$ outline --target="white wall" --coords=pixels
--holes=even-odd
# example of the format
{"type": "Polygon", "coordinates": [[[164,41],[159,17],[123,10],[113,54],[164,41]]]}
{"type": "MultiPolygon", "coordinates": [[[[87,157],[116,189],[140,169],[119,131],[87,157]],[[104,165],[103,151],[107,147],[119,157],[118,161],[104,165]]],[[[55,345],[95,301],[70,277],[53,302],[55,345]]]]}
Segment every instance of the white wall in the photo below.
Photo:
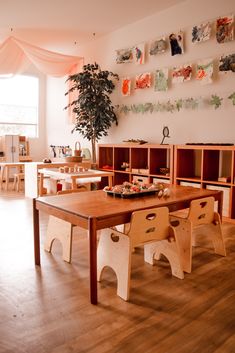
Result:
{"type": "MultiPolygon", "coordinates": [[[[118,74],[122,77],[127,76],[134,78],[136,74],[148,71],[153,72],[158,68],[178,66],[182,64],[191,63],[195,64],[199,59],[213,58],[215,62],[214,84],[203,86],[194,79],[188,82],[171,86],[168,92],[154,92],[153,87],[143,90],[133,91],[131,97],[122,97],[120,91],[120,82],[113,96],[113,104],[129,104],[173,100],[179,98],[206,96],[217,94],[225,97],[235,91],[235,73],[218,74],[218,60],[222,54],[230,54],[235,53],[235,40],[228,43],[220,44],[216,42],[214,30],[210,40],[196,45],[191,43],[191,32],[192,26],[208,20],[214,20],[218,17],[235,13],[235,0],[209,0],[203,1],[188,0],[172,8],[125,27],[89,44],[81,49],[79,55],[84,55],[86,63],[96,61],[100,64],[102,69],[108,69],[118,74]],[[179,30],[183,30],[185,34],[185,54],[171,57],[170,50],[163,54],[151,58],[147,55],[145,65],[127,64],[116,64],[115,50],[131,46],[143,42],[148,43],[153,39],[162,35],[166,35],[179,30]]],[[[203,142],[235,142],[234,130],[235,126],[235,109],[230,102],[226,101],[222,108],[216,110],[210,107],[201,108],[195,111],[185,109],[174,113],[135,114],[123,115],[119,117],[119,126],[111,128],[107,137],[103,138],[100,142],[116,143],[129,138],[141,138],[150,142],[159,143],[162,137],[162,130],[164,126],[169,126],[171,138],[166,141],[170,143],[203,142]]],[[[68,124],[66,113],[63,109],[66,104],[64,95],[66,88],[63,80],[49,78],[47,88],[48,92],[47,99],[47,114],[48,144],[73,144],[76,139],[82,140],[77,134],[71,135],[72,126],[68,124]]],[[[89,141],[83,141],[83,147],[89,146],[89,141]]]]}

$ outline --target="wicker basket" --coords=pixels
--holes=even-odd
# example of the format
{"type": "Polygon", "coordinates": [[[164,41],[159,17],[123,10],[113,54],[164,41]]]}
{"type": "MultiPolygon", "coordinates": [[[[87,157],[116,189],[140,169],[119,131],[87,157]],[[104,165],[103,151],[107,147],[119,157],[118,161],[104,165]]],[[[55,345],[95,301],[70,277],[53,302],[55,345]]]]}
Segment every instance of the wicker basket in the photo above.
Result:
{"type": "Polygon", "coordinates": [[[79,141],[78,141],[75,143],[74,156],[78,157],[81,156],[82,151],[81,150],[81,146],[79,141]]]}
{"type": "Polygon", "coordinates": [[[68,162],[81,162],[82,161],[82,157],[76,156],[67,156],[66,158],[65,156],[65,161],[68,162]]]}

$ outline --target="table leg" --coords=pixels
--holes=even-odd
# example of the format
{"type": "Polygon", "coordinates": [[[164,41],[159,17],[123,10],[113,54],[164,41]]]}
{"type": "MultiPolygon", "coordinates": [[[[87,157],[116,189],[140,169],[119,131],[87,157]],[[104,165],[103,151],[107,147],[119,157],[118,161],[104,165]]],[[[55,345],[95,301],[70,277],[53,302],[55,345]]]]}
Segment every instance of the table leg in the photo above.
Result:
{"type": "Polygon", "coordinates": [[[96,219],[92,218],[89,218],[89,252],[90,258],[89,256],[90,266],[90,302],[93,304],[97,304],[97,238],[96,223],[96,219]]]}
{"type": "Polygon", "coordinates": [[[34,253],[35,265],[39,265],[40,267],[40,241],[39,222],[39,212],[36,208],[36,199],[33,199],[33,218],[34,236],[34,253]]]}
{"type": "Polygon", "coordinates": [[[72,189],[76,189],[77,187],[76,178],[71,178],[72,185],[71,186],[72,189]]]}
{"type": "Polygon", "coordinates": [[[39,196],[43,196],[43,188],[44,174],[39,172],[39,193],[38,191],[39,195],[39,196]]]}
{"type": "Polygon", "coordinates": [[[5,179],[6,187],[6,191],[8,191],[9,177],[9,168],[7,165],[5,168],[5,175],[6,181],[5,179]]]}
{"type": "Polygon", "coordinates": [[[4,189],[3,188],[3,184],[4,170],[4,166],[1,166],[0,179],[0,190],[4,189]]]}
{"type": "Polygon", "coordinates": [[[113,185],[113,181],[112,183],[113,177],[112,176],[108,176],[108,183],[109,185],[107,186],[112,187],[113,185]]]}

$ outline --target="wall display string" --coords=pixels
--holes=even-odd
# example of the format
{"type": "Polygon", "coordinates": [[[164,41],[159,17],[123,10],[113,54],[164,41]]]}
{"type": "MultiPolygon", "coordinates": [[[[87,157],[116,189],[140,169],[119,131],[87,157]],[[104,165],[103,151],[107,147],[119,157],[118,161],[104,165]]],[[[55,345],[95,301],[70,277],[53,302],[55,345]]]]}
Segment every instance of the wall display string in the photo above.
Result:
{"type": "Polygon", "coordinates": [[[124,104],[120,105],[116,105],[116,110],[120,113],[125,115],[129,113],[145,114],[146,113],[170,112],[170,113],[179,112],[183,109],[187,109],[196,110],[202,108],[212,107],[216,110],[222,107],[226,100],[230,102],[232,107],[235,107],[235,91],[226,94],[220,95],[216,94],[212,94],[209,96],[191,97],[181,98],[170,100],[170,99],[164,102],[161,101],[132,104],[126,105],[124,104]]]}
{"type": "MultiPolygon", "coordinates": [[[[146,40],[142,40],[137,43],[136,43],[133,45],[127,45],[124,47],[117,49],[116,50],[116,51],[123,50],[133,49],[141,43],[150,43],[156,40],[158,40],[162,38],[166,38],[169,39],[170,35],[173,33],[177,33],[179,32],[184,33],[188,30],[189,26],[185,27],[180,29],[181,30],[178,29],[174,31],[170,31],[164,34],[161,34],[157,35],[151,39],[146,40]]],[[[191,26],[191,36],[193,28],[197,26],[205,23],[209,23],[214,27],[213,30],[216,30],[216,22],[220,19],[230,16],[233,17],[233,15],[231,12],[229,15],[225,15],[216,17],[209,19],[201,20],[200,23],[195,24],[191,26]]],[[[235,30],[234,25],[234,19],[233,22],[233,31],[235,30]]],[[[191,40],[191,44],[199,44],[197,43],[193,43],[191,40]]],[[[208,40],[212,39],[210,34],[210,38],[208,40]]]]}

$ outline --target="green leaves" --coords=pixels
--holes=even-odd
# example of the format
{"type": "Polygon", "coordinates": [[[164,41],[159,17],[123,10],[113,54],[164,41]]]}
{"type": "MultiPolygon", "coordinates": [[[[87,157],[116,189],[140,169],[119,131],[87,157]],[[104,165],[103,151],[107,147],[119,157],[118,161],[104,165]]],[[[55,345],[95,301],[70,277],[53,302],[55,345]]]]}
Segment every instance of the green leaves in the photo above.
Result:
{"type": "MultiPolygon", "coordinates": [[[[126,114],[130,112],[140,114],[160,112],[178,112],[184,109],[189,109],[194,110],[199,109],[202,103],[204,107],[212,106],[216,109],[220,108],[224,99],[226,99],[214,94],[208,99],[201,97],[195,98],[191,97],[185,98],[181,98],[173,101],[169,100],[166,102],[160,102],[160,101],[153,103],[150,102],[146,103],[133,104],[129,106],[127,105],[119,105],[116,109],[121,113],[126,114]]],[[[226,98],[230,99],[234,107],[235,105],[235,92],[234,92],[226,98]]]]}
{"type": "Polygon", "coordinates": [[[83,135],[86,139],[91,140],[95,139],[97,141],[103,136],[107,136],[107,130],[111,127],[112,123],[118,124],[117,116],[116,115],[109,96],[114,90],[115,86],[113,79],[118,80],[118,75],[106,70],[102,71],[100,67],[97,63],[92,64],[83,65],[83,71],[77,74],[70,75],[67,80],[72,82],[72,87],[65,94],[76,91],[78,92],[77,98],[70,104],[65,107],[65,109],[72,106],[74,114],[76,115],[76,122],[72,132],[77,131],[83,135]]]}
{"type": "Polygon", "coordinates": [[[233,105],[235,105],[235,92],[234,92],[227,98],[231,100],[233,105]]]}
{"type": "Polygon", "coordinates": [[[223,98],[221,98],[217,95],[213,95],[212,94],[211,99],[209,102],[210,105],[214,106],[215,109],[217,109],[221,106],[223,98]]]}

